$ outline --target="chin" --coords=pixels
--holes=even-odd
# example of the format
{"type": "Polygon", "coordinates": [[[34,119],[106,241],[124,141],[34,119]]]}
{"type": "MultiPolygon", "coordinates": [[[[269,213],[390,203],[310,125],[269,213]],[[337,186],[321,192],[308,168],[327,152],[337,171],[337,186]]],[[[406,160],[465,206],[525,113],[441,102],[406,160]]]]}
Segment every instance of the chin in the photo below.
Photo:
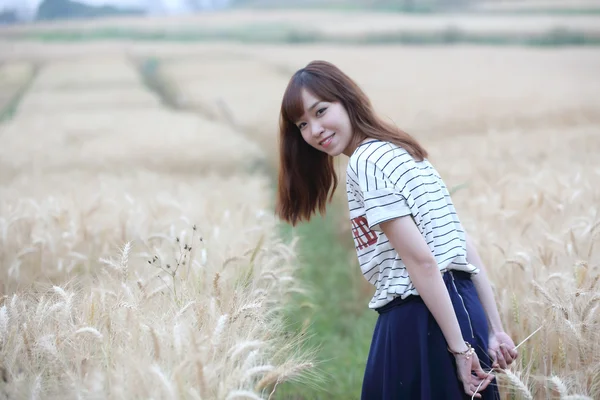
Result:
{"type": "Polygon", "coordinates": [[[329,155],[334,157],[338,156],[343,153],[343,151],[338,149],[332,149],[331,151],[327,152],[329,155]]]}

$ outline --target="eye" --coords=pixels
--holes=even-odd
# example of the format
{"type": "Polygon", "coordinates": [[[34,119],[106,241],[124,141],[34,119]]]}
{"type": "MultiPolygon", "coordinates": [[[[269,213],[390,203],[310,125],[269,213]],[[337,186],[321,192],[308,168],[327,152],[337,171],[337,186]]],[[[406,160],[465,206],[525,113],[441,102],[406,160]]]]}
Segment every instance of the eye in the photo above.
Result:
{"type": "Polygon", "coordinates": [[[317,112],[316,115],[318,116],[324,112],[325,112],[327,108],[326,107],[322,107],[324,108],[320,108],[317,112]]]}
{"type": "Polygon", "coordinates": [[[302,128],[307,124],[303,122],[297,125],[297,126],[300,130],[304,129],[302,128]]]}

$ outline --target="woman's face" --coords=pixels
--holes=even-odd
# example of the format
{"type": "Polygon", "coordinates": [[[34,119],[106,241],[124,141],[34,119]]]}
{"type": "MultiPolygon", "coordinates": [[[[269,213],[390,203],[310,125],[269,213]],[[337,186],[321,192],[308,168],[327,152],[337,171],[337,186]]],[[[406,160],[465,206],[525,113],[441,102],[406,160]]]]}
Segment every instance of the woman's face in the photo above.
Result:
{"type": "Polygon", "coordinates": [[[353,133],[350,119],[346,110],[341,103],[321,101],[308,91],[303,88],[302,93],[303,108],[305,112],[297,122],[296,120],[296,126],[299,128],[303,138],[307,143],[316,149],[332,156],[336,156],[342,153],[349,155],[347,151],[349,149],[353,133]]]}

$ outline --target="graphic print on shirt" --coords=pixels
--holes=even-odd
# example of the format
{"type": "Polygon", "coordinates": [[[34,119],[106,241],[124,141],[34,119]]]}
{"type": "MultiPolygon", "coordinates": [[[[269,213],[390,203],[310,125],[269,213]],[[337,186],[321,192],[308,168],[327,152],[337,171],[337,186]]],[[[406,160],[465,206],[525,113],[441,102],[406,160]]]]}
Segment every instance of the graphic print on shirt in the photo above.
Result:
{"type": "Polygon", "coordinates": [[[377,243],[377,237],[375,233],[369,228],[367,219],[362,215],[355,218],[351,219],[352,226],[352,230],[355,242],[355,246],[357,250],[362,250],[368,247],[377,243]]]}

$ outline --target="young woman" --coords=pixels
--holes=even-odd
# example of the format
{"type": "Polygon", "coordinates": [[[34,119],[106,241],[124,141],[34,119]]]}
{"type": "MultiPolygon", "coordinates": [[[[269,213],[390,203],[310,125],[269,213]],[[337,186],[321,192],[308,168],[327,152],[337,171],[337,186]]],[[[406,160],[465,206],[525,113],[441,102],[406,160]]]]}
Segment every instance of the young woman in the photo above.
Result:
{"type": "Polygon", "coordinates": [[[280,120],[280,164],[277,214],[293,225],[310,218],[317,211],[323,213],[338,183],[333,164],[333,157],[343,154],[349,157],[346,184],[349,212],[357,255],[363,275],[376,289],[368,306],[379,313],[364,374],[361,397],[368,400],[498,398],[497,385],[492,383],[491,368],[506,368],[518,356],[514,343],[503,329],[491,287],[480,257],[464,230],[443,180],[427,159],[427,151],[412,137],[376,116],[366,95],[347,75],[328,62],[314,61],[293,74],[283,97],[280,120]]]}

